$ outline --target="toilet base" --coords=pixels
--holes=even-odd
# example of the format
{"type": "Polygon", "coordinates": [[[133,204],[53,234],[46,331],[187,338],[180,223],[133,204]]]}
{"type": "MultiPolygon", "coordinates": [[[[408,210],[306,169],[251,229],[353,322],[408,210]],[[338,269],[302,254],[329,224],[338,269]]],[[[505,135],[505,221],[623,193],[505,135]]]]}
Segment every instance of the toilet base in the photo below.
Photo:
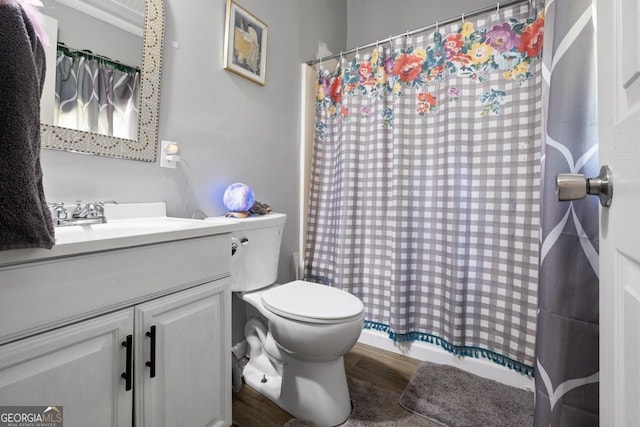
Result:
{"type": "Polygon", "coordinates": [[[351,413],[351,402],[342,357],[331,361],[323,362],[312,362],[295,359],[286,354],[282,367],[282,375],[278,374],[278,370],[274,369],[266,355],[262,354],[255,359],[251,359],[245,367],[243,374],[247,384],[271,400],[286,411],[298,418],[310,421],[321,426],[334,426],[343,423],[351,413]]]}

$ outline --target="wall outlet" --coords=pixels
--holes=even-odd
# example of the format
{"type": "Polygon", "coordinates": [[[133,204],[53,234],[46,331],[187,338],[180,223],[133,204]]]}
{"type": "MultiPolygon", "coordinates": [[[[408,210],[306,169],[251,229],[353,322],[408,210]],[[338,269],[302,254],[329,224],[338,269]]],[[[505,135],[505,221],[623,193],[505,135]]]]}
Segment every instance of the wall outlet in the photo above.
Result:
{"type": "Polygon", "coordinates": [[[169,168],[176,168],[176,164],[180,159],[178,152],[178,143],[171,141],[165,141],[161,141],[160,156],[160,167],[169,168]]]}

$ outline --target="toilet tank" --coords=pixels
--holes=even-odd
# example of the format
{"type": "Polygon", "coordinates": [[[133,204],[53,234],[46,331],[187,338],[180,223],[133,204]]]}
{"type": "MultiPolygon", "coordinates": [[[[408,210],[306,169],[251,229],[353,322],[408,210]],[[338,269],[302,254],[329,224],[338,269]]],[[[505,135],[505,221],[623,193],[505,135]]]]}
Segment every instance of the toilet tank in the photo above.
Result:
{"type": "Polygon", "coordinates": [[[231,234],[231,240],[236,249],[231,258],[230,270],[231,278],[231,291],[236,292],[244,292],[259,289],[275,283],[278,271],[279,257],[283,231],[286,220],[286,215],[281,213],[270,213],[265,215],[248,217],[243,219],[237,219],[237,223],[231,234]]]}

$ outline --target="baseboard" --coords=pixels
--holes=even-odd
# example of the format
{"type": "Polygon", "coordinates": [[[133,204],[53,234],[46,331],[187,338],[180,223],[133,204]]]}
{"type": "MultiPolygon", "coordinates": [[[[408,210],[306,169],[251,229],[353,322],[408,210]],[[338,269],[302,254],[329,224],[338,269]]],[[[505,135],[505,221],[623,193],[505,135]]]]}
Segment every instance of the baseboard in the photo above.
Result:
{"type": "Polygon", "coordinates": [[[504,384],[518,388],[532,391],[534,387],[533,378],[511,370],[485,359],[456,356],[432,344],[420,342],[393,342],[386,333],[364,328],[358,342],[385,350],[404,355],[420,360],[441,364],[451,365],[476,375],[497,381],[504,384]]]}

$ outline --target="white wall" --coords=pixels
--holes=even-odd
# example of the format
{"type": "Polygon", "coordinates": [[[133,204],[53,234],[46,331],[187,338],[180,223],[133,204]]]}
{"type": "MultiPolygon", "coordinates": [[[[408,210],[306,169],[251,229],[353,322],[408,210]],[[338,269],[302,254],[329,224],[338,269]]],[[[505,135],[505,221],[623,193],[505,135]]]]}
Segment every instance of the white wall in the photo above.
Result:
{"type": "Polygon", "coordinates": [[[277,211],[286,213],[289,217],[285,230],[279,274],[280,282],[291,278],[290,258],[297,247],[300,100],[300,63],[313,58],[320,40],[335,51],[346,49],[346,3],[342,0],[243,0],[241,5],[268,24],[269,30],[266,85],[260,86],[222,69],[222,55],[224,31],[225,0],[190,0],[165,0],[166,18],[159,138],[179,142],[183,160],[176,169],[159,168],[158,164],[47,150],[42,151],[45,191],[49,202],[60,200],[116,200],[120,202],[165,201],[171,216],[184,216],[201,209],[206,215],[223,215],[225,210],[220,199],[226,186],[239,180],[252,186],[258,200],[268,203],[277,211]],[[185,188],[187,207],[183,209],[185,188]]]}
{"type": "Polygon", "coordinates": [[[383,0],[348,0],[348,22],[347,48],[352,48],[370,43],[426,26],[433,24],[437,21],[441,21],[475,11],[490,6],[496,6],[496,1],[482,0],[399,0],[395,1],[383,0]]]}

